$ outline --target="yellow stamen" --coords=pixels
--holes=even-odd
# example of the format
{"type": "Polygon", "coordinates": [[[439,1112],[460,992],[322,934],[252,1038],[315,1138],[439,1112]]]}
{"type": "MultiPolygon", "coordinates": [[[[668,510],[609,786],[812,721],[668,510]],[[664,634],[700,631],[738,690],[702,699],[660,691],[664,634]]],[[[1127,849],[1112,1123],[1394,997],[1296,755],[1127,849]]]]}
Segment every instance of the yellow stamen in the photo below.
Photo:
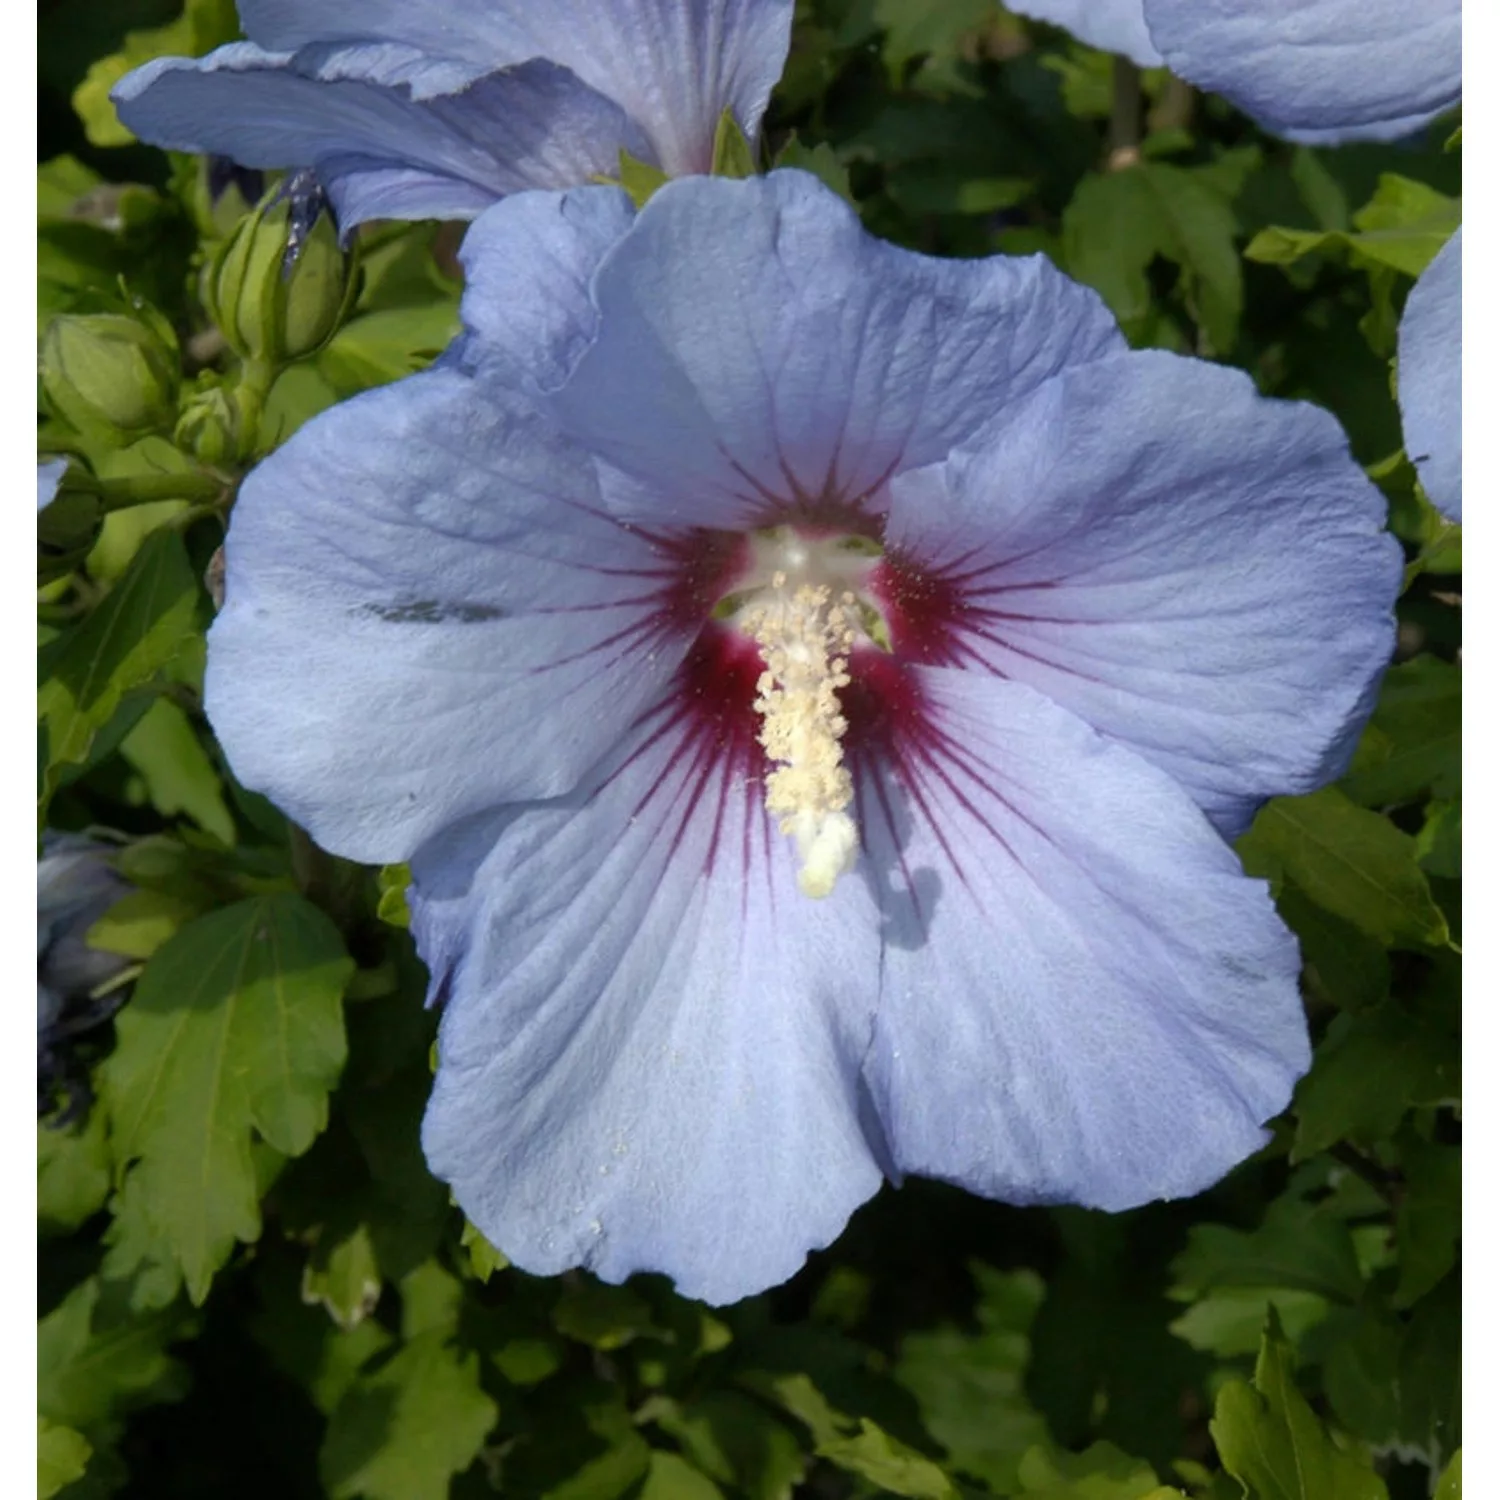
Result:
{"type": "Polygon", "coordinates": [[[846,810],[853,798],[853,784],[842,757],[841,739],[847,728],[836,692],[849,683],[847,655],[856,638],[857,609],[854,594],[846,592],[833,602],[828,587],[804,585],[788,596],[784,571],[771,578],[776,597],[746,613],[741,625],[760,647],[766,668],[759,680],[755,708],[764,721],[759,739],[769,758],[779,764],[766,778],[766,808],[779,819],[780,831],[794,839],[802,863],[797,882],[804,894],[818,899],[831,893],[838,876],[852,868],[859,844],[858,828],[846,810]]]}

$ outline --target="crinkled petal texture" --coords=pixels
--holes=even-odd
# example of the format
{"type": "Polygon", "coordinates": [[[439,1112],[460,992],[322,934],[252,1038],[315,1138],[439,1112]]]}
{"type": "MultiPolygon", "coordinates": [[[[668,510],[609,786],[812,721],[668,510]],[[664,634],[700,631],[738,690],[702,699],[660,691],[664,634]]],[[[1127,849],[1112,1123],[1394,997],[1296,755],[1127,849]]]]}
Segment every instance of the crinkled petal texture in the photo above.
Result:
{"type": "Polygon", "coordinates": [[[1268,128],[1293,140],[1314,144],[1402,138],[1458,104],[1461,90],[1461,0],[1207,0],[1144,0],[1151,37],[1170,69],[1200,87],[1223,95],[1268,128]]]}
{"type": "Polygon", "coordinates": [[[218,153],[252,167],[313,166],[332,200],[344,231],[369,218],[474,217],[499,197],[526,189],[564,187],[617,171],[620,148],[647,155],[650,146],[621,108],[551,61],[535,61],[480,77],[456,93],[418,98],[409,79],[422,74],[424,58],[399,45],[307,49],[297,54],[267,52],[251,44],[231,44],[201,59],[159,58],[125,77],[112,93],[122,121],[141,138],[172,149],[218,153]]]}
{"type": "Polygon", "coordinates": [[[1430,500],[1450,521],[1461,522],[1462,472],[1462,253],[1460,228],[1442,248],[1411,289],[1398,335],[1398,393],[1407,451],[1430,500]]]}
{"type": "Polygon", "coordinates": [[[37,508],[39,512],[47,507],[55,497],[68,466],[66,459],[55,459],[37,463],[37,508]]]}
{"type": "Polygon", "coordinates": [[[1023,685],[945,669],[916,669],[924,723],[919,733],[896,732],[896,754],[871,759],[860,801],[868,870],[890,881],[875,1039],[864,1069],[895,1166],[1013,1202],[1075,1202],[1111,1210],[1202,1190],[1257,1147],[1309,1061],[1296,943],[1279,920],[1263,883],[1246,879],[1236,858],[1173,780],[1023,685]]]}
{"type": "Polygon", "coordinates": [[[689,178],[663,187],[598,269],[591,288],[599,319],[597,335],[551,403],[569,434],[649,489],[610,493],[622,515],[642,506],[653,519],[732,527],[751,525],[769,504],[864,501],[894,473],[938,459],[994,413],[1063,367],[1124,349],[1119,331],[1098,296],[1059,274],[1044,257],[941,261],[897,249],[867,235],[848,206],[807,173],[783,170],[752,181],[689,178]]]}
{"type": "MultiPolygon", "coordinates": [[[[781,75],[789,44],[794,0],[556,0],[541,5],[532,0],[423,0],[241,0],[240,10],[248,36],[268,48],[293,50],[311,43],[399,42],[459,70],[467,64],[484,72],[543,56],[563,65],[594,90],[618,103],[642,128],[663,168],[672,175],[708,171],[717,119],[727,107],[753,140],[772,88],[781,75]]],[[[443,75],[425,86],[443,91],[463,86],[456,77],[443,75]]]]}
{"type": "Polygon", "coordinates": [[[596,332],[599,318],[590,295],[590,279],[606,251],[630,228],[636,212],[627,194],[617,188],[600,186],[575,189],[566,193],[526,193],[508,197],[482,214],[467,231],[458,254],[466,272],[461,314],[469,335],[463,356],[492,377],[531,391],[561,385],[596,332]]]}
{"type": "Polygon", "coordinates": [[[658,694],[687,644],[666,622],[658,595],[678,575],[653,542],[601,514],[591,468],[517,398],[454,369],[443,368],[367,393],[312,421],[246,479],[226,545],[227,595],[209,638],[207,709],[239,779],[269,795],[335,853],[370,862],[405,859],[424,838],[470,814],[513,800],[563,793],[618,737],[621,723],[658,694]]]}
{"type": "Polygon", "coordinates": [[[549,1275],[580,1264],[615,1282],[640,1269],[666,1272],[687,1295],[727,1303],[790,1277],[812,1248],[828,1245],[882,1177],[861,1125],[860,1061],[869,1043],[879,983],[875,913],[856,882],[821,904],[800,896],[788,844],[770,825],[744,762],[673,719],[665,706],[579,794],[547,805],[514,809],[433,840],[413,862],[413,930],[445,1003],[437,1074],[422,1137],[428,1160],[479,1228],[524,1270],[549,1275]]]}
{"type": "Polygon", "coordinates": [[[1143,68],[1161,66],[1162,59],[1154,46],[1146,24],[1144,9],[1146,0],[1006,0],[1006,10],[1060,27],[1090,46],[1125,56],[1143,68]]]}
{"type": "Polygon", "coordinates": [[[1341,771],[1372,704],[1372,693],[1395,640],[1392,607],[1401,574],[1400,548],[1383,529],[1384,501],[1352,460],[1337,421],[1315,406],[1262,399],[1242,372],[1155,352],[1140,352],[1067,370],[1006,410],[982,438],[945,464],[895,481],[886,538],[897,564],[909,557],[925,581],[923,606],[942,618],[943,627],[909,646],[935,663],[982,669],[1033,687],[1167,770],[1229,835],[1241,832],[1265,797],[1314,789],[1341,771]]]}
{"type": "Polygon", "coordinates": [[[648,715],[627,746],[573,797],[482,819],[433,841],[414,859],[413,927],[446,1008],[423,1147],[475,1223],[521,1267],[545,1275],[579,1264],[612,1281],[638,1270],[666,1271],[687,1295],[728,1302],[784,1279],[833,1236],[886,1172],[936,1176],[1009,1201],[1067,1201],[1114,1208],[1203,1189],[1258,1146],[1308,1060],[1295,946],[1267,898],[1172,780],[1023,686],[945,670],[917,669],[924,711],[911,740],[858,760],[864,864],[823,902],[799,895],[789,844],[771,826],[746,767],[661,713],[648,715]]]}

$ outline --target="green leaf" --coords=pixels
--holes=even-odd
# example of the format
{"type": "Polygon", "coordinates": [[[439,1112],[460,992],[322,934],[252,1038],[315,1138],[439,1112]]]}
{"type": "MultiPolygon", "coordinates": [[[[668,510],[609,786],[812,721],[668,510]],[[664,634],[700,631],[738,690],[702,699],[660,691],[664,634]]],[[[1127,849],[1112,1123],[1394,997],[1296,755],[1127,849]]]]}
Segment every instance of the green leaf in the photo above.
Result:
{"type": "Polygon", "coordinates": [[[953,1483],[938,1465],[890,1435],[867,1418],[861,1417],[857,1432],[818,1443],[815,1452],[840,1468],[861,1476],[889,1493],[917,1500],[949,1500],[958,1493],[953,1483]]]}
{"type": "Polygon", "coordinates": [[[1401,1277],[1390,1301],[1399,1310],[1412,1306],[1440,1283],[1456,1263],[1461,1222],[1461,1154],[1458,1148],[1411,1139],[1401,1145],[1401,1163],[1405,1189],[1397,1214],[1396,1235],[1401,1277]]]}
{"type": "Polygon", "coordinates": [[[1416,837],[1421,865],[1429,875],[1455,880],[1462,876],[1462,800],[1450,801],[1433,801],[1426,809],[1423,826],[1416,837]]]}
{"type": "Polygon", "coordinates": [[[157,890],[138,890],[130,892],[115,903],[89,928],[86,937],[90,946],[138,960],[148,959],[187,922],[198,916],[212,903],[207,899],[193,899],[157,890]]]}
{"type": "Polygon", "coordinates": [[[756,164],[754,154],[749,142],[730,109],[726,106],[717,121],[714,138],[711,171],[712,175],[743,179],[756,175],[756,164]]]}
{"type": "Polygon", "coordinates": [[[1152,1467],[1105,1442],[1099,1442],[1078,1455],[1059,1453],[1041,1445],[1030,1450],[1021,1461],[1018,1477],[1019,1487],[1013,1491],[1018,1500],[1037,1500],[1180,1500],[1181,1492],[1161,1485],[1152,1467]]]}
{"type": "Polygon", "coordinates": [[[239,29],[232,0],[187,0],[185,11],[177,20],[159,28],[126,32],[121,49],[95,62],[73,94],[73,107],[84,124],[86,136],[93,145],[109,147],[132,144],[136,137],[121,123],[108,96],[111,89],[131,70],[161,55],[201,55],[237,37],[239,29]]]}
{"type": "Polygon", "coordinates": [[[1433,1500],[1462,1500],[1461,1450],[1454,1453],[1452,1459],[1438,1481],[1433,1500]]]}
{"type": "Polygon", "coordinates": [[[1331,1303],[1318,1293],[1284,1288],[1223,1288],[1200,1295],[1181,1316],[1168,1325],[1171,1332],[1192,1347],[1226,1360],[1256,1353],[1259,1348],[1268,1305],[1274,1308],[1293,1343],[1300,1346],[1305,1334],[1328,1317],[1331,1303]]]}
{"type": "Polygon", "coordinates": [[[497,1406],[480,1388],[478,1354],[460,1352],[448,1344],[442,1331],[431,1330],[405,1343],[392,1359],[352,1382],[332,1415],[319,1458],[321,1480],[334,1500],[364,1495],[369,1500],[447,1500],[451,1478],[474,1462],[498,1416],[497,1406]]]}
{"type": "Polygon", "coordinates": [[[160,529],[146,538],[121,580],[86,618],[47,644],[40,652],[38,710],[47,741],[42,788],[44,803],[59,782],[62,767],[86,762],[97,734],[110,722],[127,694],[146,687],[177,658],[196,633],[200,591],[178,532],[160,529]]]}
{"type": "Polygon", "coordinates": [[[783,146],[774,163],[777,168],[793,168],[806,171],[819,178],[824,184],[853,206],[855,202],[849,182],[848,172],[832,146],[826,141],[810,147],[802,143],[794,132],[783,146]]]}
{"type": "Polygon", "coordinates": [[[697,1471],[755,1500],[789,1500],[796,1485],[802,1480],[806,1466],[801,1447],[789,1428],[759,1403],[732,1390],[710,1390],[700,1397],[680,1404],[668,1402],[655,1417],[659,1426],[677,1441],[697,1471]]]}
{"type": "Polygon", "coordinates": [[[1373,199],[1354,215],[1355,232],[1298,230],[1279,227],[1264,229],[1245,250],[1246,258],[1263,263],[1289,265],[1315,252],[1346,256],[1352,267],[1370,269],[1388,268],[1414,277],[1419,276],[1461,222],[1461,203],[1419,183],[1393,174],[1383,174],[1373,199]]]}
{"type": "Polygon", "coordinates": [[[1366,1460],[1337,1447],[1294,1384],[1294,1355],[1273,1312],[1268,1319],[1252,1385],[1233,1379],[1220,1390],[1209,1428],[1225,1468],[1246,1486],[1248,1500],[1386,1500],[1387,1490],[1366,1460]]]}
{"type": "Polygon", "coordinates": [[[72,1231],[104,1206],[110,1188],[110,1166],[103,1111],[91,1110],[85,1124],[59,1128],[37,1124],[37,1211],[39,1234],[54,1235],[72,1231]]]}
{"type": "Polygon", "coordinates": [[[1447,799],[1458,795],[1461,788],[1461,740],[1462,674],[1459,667],[1427,654],[1392,667],[1386,674],[1375,711],[1341,787],[1350,798],[1364,806],[1377,807],[1436,797],[1447,799]]]}
{"type": "Polygon", "coordinates": [[[651,1310],[644,1300],[628,1287],[607,1285],[587,1278],[565,1286],[553,1310],[552,1319],[557,1331],[566,1337],[602,1351],[618,1349],[638,1337],[664,1337],[663,1331],[654,1324],[651,1310]]]}
{"type": "Polygon", "coordinates": [[[143,778],[151,805],[164,817],[170,818],[181,811],[226,847],[235,844],[236,828],[222,795],[220,778],[183,710],[167,699],[157,699],[120,744],[121,755],[143,778]]]}
{"type": "Polygon", "coordinates": [[[173,1314],[136,1315],[95,1276],[77,1286],[37,1327],[37,1408],[40,1415],[54,1422],[83,1430],[147,1403],[177,1399],[186,1391],[182,1370],[164,1351],[168,1342],[181,1331],[181,1319],[173,1314]]]}
{"type": "Polygon", "coordinates": [[[1408,1109],[1456,1098],[1460,1091],[1458,1038],[1429,1008],[1417,1014],[1393,1002],[1365,1014],[1336,1018],[1318,1048],[1311,1071],[1298,1085],[1294,1098],[1297,1126],[1292,1159],[1308,1158],[1344,1139],[1369,1147],[1393,1134],[1408,1109]]]}
{"type": "Polygon", "coordinates": [[[1211,1290],[1222,1288],[1295,1289],[1352,1305],[1359,1301],[1365,1287],[1348,1229],[1342,1221],[1295,1197],[1287,1196],[1270,1203],[1260,1227],[1247,1232],[1216,1224],[1195,1224],[1189,1232],[1188,1246],[1172,1261],[1173,1298],[1189,1300],[1211,1290]]]}
{"type": "Polygon", "coordinates": [[[1029,1331],[1044,1294],[1042,1284],[1034,1272],[997,1273],[986,1267],[974,1267],[976,1274],[984,1273],[983,1292],[977,1310],[982,1329],[975,1335],[949,1327],[905,1337],[894,1372],[897,1380],[917,1397],[926,1429],[943,1448],[952,1467],[987,1483],[996,1493],[1007,1494],[1018,1484],[1019,1464],[1028,1450],[1049,1440],[1046,1423],[1025,1395],[1024,1382],[1030,1355],[1029,1331]]]}
{"type": "Polygon", "coordinates": [[[637,209],[644,207],[657,190],[669,180],[667,174],[655,165],[639,160],[621,148],[619,155],[619,183],[629,196],[637,209]]]}
{"type": "Polygon", "coordinates": [[[1442,946],[1449,938],[1445,919],[1433,900],[1425,876],[1418,863],[1415,842],[1380,815],[1359,807],[1333,787],[1306,797],[1272,799],[1237,846],[1248,870],[1262,876],[1278,876],[1292,880],[1309,898],[1387,946],[1442,946]]]}
{"type": "Polygon", "coordinates": [[[510,1263],[506,1256],[492,1245],[488,1240],[469,1220],[465,1218],[459,1246],[467,1251],[469,1272],[480,1281],[486,1283],[493,1274],[508,1267],[510,1263]]]}
{"type": "Polygon", "coordinates": [[[110,1110],[118,1169],[127,1168],[153,1230],[167,1242],[195,1303],[204,1300],[213,1274],[238,1240],[253,1241],[261,1232],[257,1187],[251,1153],[252,1130],[286,1156],[301,1155],[327,1123],[327,1097],[344,1063],[345,1041],[340,995],[354,969],[337,931],[325,915],[298,895],[277,894],[238,902],[186,925],[153,956],[137,984],[134,998],[117,1022],[117,1048],[102,1070],[104,1097],[110,1110]]]}
{"type": "Polygon", "coordinates": [[[719,1500],[722,1492],[710,1479],[679,1456],[660,1450],[653,1450],[650,1455],[648,1470],[636,1500],[719,1500]]]}
{"type": "Polygon", "coordinates": [[[1277,894],[1278,911],[1300,940],[1305,980],[1310,990],[1342,1010],[1354,1012],[1372,1009],[1388,996],[1391,986],[1391,962],[1385,948],[1359,929],[1306,898],[1295,885],[1284,884],[1277,894]]]}
{"type": "Polygon", "coordinates": [[[1140,339],[1154,313],[1148,273],[1152,261],[1159,255],[1181,267],[1180,287],[1188,308],[1217,352],[1227,352],[1235,344],[1243,299],[1240,263],[1234,244],[1237,226],[1230,200],[1205,181],[1201,172],[1157,162],[1142,162],[1124,170],[1084,178],[1063,214],[1063,254],[1068,271],[1100,292],[1131,338],[1140,339]]]}
{"type": "Polygon", "coordinates": [[[316,371],[343,398],[371,387],[386,384],[426,368],[452,341],[460,327],[456,298],[362,313],[345,323],[316,357],[316,371]]]}
{"type": "Polygon", "coordinates": [[[994,17],[994,7],[985,0],[873,0],[873,20],[886,33],[882,49],[888,78],[893,89],[899,88],[907,63],[918,57],[926,57],[930,64],[950,64],[959,57],[965,40],[994,17]]]}
{"type": "Polygon", "coordinates": [[[321,1304],[339,1328],[352,1330],[373,1313],[380,1297],[382,1285],[381,1275],[367,1226],[361,1224],[329,1246],[321,1238],[304,1268],[301,1299],[310,1305],[321,1304]]]}
{"type": "Polygon", "coordinates": [[[38,1472],[38,1500],[48,1500],[67,1485],[82,1477],[93,1449],[84,1436],[70,1427],[53,1423],[39,1416],[37,1420],[38,1472]]]}
{"type": "Polygon", "coordinates": [[[403,863],[381,866],[377,872],[377,887],[378,891],[377,914],[379,919],[393,926],[405,929],[410,926],[410,911],[405,892],[411,881],[410,865],[403,863]]]}

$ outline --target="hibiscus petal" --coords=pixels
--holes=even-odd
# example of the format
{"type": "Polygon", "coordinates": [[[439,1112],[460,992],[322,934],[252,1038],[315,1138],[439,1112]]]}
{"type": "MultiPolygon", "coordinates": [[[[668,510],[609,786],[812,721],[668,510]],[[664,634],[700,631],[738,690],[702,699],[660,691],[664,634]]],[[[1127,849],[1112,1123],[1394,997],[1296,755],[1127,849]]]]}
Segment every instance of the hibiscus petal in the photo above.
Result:
{"type": "Polygon", "coordinates": [[[887,544],[949,590],[949,627],[929,660],[977,666],[1030,685],[1171,773],[1227,833],[1240,832],[1268,796],[1312,790],[1340,772],[1368,713],[1394,638],[1393,606],[1402,573],[1399,547],[1383,530],[1385,503],[1354,462],[1335,419],[1317,407],[1263,399],[1242,372],[1158,352],[1143,352],[1066,371],[1013,408],[967,454],[893,484],[887,544]]]}
{"type": "Polygon", "coordinates": [[[466,357],[480,360],[526,388],[559,386],[595,332],[598,316],[589,293],[589,282],[604,253],[631,226],[635,210],[623,190],[602,186],[576,189],[565,194],[533,193],[511,196],[486,211],[467,231],[459,254],[466,275],[461,312],[465,325],[476,337],[466,346],[466,357]]]}
{"type": "Polygon", "coordinates": [[[1311,1056],[1299,994],[1297,945],[1278,918],[1263,882],[1246,879],[1235,856],[1171,779],[1025,686],[943,669],[916,668],[922,728],[898,738],[896,756],[862,761],[860,805],[868,862],[887,886],[888,927],[876,1037],[864,1070],[897,1167],[1011,1202],[1071,1202],[1111,1210],[1201,1191],[1264,1142],[1263,1122],[1283,1108],[1311,1056]]]}
{"type": "Polygon", "coordinates": [[[1153,45],[1146,24],[1143,0],[1007,0],[1006,10],[1060,27],[1090,46],[1127,57],[1141,67],[1159,67],[1163,61],[1153,45]]]}
{"type": "Polygon", "coordinates": [[[1311,144],[1399,139],[1458,104],[1461,90],[1460,0],[1215,0],[1145,0],[1146,19],[1155,45],[1173,70],[1200,87],[1224,95],[1266,127],[1289,138],[1311,144]]]}
{"type": "Polygon", "coordinates": [[[1112,318],[1096,295],[1061,276],[1044,257],[943,261],[915,255],[867,236],[850,207],[809,174],[783,170],[755,180],[687,179],[662,187],[603,262],[594,281],[600,333],[553,402],[570,432],[646,486],[628,500],[640,518],[728,526],[754,524],[768,497],[859,500],[899,469],[934,461],[1000,407],[1065,366],[1124,348],[1112,318]]]}
{"type": "Polygon", "coordinates": [[[389,46],[307,54],[268,53],[250,44],[231,44],[201,59],[159,58],[126,76],[111,93],[121,118],[139,137],[172,149],[219,154],[253,167],[314,166],[338,209],[343,230],[369,217],[472,217],[504,194],[531,188],[565,187],[617,171],[621,146],[640,152],[649,149],[620,108],[553,63],[539,61],[481,78],[458,94],[417,101],[402,81],[410,55],[389,46]]]}
{"type": "Polygon", "coordinates": [[[236,506],[227,542],[226,604],[210,634],[206,701],[210,717],[240,780],[270,796],[334,852],[368,861],[403,859],[434,830],[500,801],[562,793],[615,741],[617,721],[655,698],[686,645],[661,614],[657,594],[678,575],[650,541],[599,515],[590,469],[505,389],[444,368],[368,393],[315,418],[248,477],[236,506]]]}
{"type": "Polygon", "coordinates": [[[47,507],[55,497],[68,466],[67,460],[62,458],[37,463],[37,508],[39,512],[47,507]]]}
{"type": "Polygon", "coordinates": [[[669,701],[587,787],[557,802],[504,812],[429,843],[413,861],[413,930],[444,1004],[438,1071],[422,1137],[429,1164],[483,1233],[523,1269],[543,1275],[582,1265],[611,1282],[645,1269],[669,1274],[683,1294],[720,1304],[757,1292],[794,1274],[810,1249],[828,1245],[882,1178],[862,1130],[859,1064],[869,1039],[878,980],[874,908],[856,880],[819,903],[798,893],[790,844],[769,824],[746,756],[726,749],[718,735],[673,718],[669,701]]]}
{"type": "Polygon", "coordinates": [[[1407,450],[1431,501],[1449,520],[1461,521],[1462,473],[1462,254],[1460,229],[1449,239],[1412,288],[1401,321],[1398,340],[1398,391],[1407,450]]]}
{"type": "Polygon", "coordinates": [[[482,71],[539,57],[550,58],[623,107],[644,129],[663,167],[673,175],[708,171],[717,119],[727,106],[752,139],[787,58],[793,0],[551,0],[543,7],[530,0],[491,0],[482,6],[450,0],[416,5],[397,0],[241,0],[240,11],[248,35],[270,48],[291,49],[318,42],[362,42],[376,37],[401,42],[437,58],[483,62],[482,71]]]}

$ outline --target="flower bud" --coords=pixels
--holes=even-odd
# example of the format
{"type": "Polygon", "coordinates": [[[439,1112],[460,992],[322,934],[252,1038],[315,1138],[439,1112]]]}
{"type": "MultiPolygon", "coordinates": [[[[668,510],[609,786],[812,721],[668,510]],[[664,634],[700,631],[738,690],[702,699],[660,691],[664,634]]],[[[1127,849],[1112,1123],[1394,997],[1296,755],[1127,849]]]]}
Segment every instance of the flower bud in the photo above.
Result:
{"type": "Polygon", "coordinates": [[[217,467],[235,463],[240,455],[244,423],[242,412],[230,393],[216,383],[203,385],[185,396],[174,432],[174,444],[207,466],[217,467]]]}
{"type": "Polygon", "coordinates": [[[149,322],[123,313],[60,315],[50,323],[43,338],[41,376],[46,397],[58,415],[83,434],[121,447],[172,423],[181,367],[169,327],[158,317],[149,322]]]}
{"type": "Polygon", "coordinates": [[[350,293],[349,268],[330,213],[320,212],[308,233],[288,256],[289,225],[293,204],[271,198],[246,217],[221,248],[207,271],[203,300],[230,346],[243,358],[278,365],[302,358],[319,349],[336,330],[350,293]]]}

